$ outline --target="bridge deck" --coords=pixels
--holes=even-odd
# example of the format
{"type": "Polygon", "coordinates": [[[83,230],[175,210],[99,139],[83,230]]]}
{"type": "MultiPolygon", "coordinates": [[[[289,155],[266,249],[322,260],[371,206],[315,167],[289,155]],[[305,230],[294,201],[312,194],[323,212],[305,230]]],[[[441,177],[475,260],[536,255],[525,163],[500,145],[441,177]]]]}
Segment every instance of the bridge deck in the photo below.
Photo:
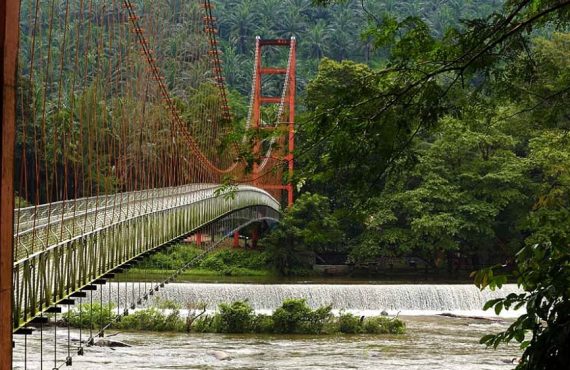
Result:
{"type": "Polygon", "coordinates": [[[232,196],[221,196],[217,194],[217,184],[193,184],[177,187],[133,192],[87,198],[41,206],[24,208],[17,211],[15,242],[14,275],[14,304],[16,316],[15,328],[21,327],[43,310],[126,262],[166,243],[189,233],[221,217],[245,209],[249,210],[247,215],[236,214],[236,223],[246,223],[256,219],[278,218],[280,206],[278,202],[265,191],[252,186],[240,185],[232,196]]]}

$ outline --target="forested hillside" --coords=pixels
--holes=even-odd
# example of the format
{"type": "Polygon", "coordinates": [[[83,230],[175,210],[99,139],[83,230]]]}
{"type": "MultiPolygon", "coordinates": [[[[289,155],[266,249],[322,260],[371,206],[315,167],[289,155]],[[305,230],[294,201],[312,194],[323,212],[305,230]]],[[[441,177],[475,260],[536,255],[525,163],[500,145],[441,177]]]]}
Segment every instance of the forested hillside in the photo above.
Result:
{"type": "MultiPolygon", "coordinates": [[[[463,23],[442,23],[447,12],[454,8],[453,2],[423,2],[424,18],[406,18],[399,7],[386,18],[379,9],[367,16],[380,19],[366,31],[375,52],[373,62],[366,64],[357,51],[352,61],[334,56],[321,60],[317,75],[308,83],[304,103],[307,111],[299,126],[298,172],[296,180],[301,196],[282,229],[271,236],[270,244],[312,248],[318,252],[337,251],[348,253],[355,262],[376,261],[387,256],[420,256],[433,267],[454,270],[461,265],[470,267],[512,262],[517,251],[526,245],[550,243],[562,246],[568,245],[570,224],[568,178],[570,172],[567,131],[570,124],[567,106],[569,79],[567,17],[564,3],[546,1],[534,6],[525,1],[507,3],[504,7],[492,2],[469,3],[473,8],[458,3],[471,19],[463,23]],[[498,6],[496,15],[486,16],[493,6],[498,6]],[[304,233],[302,225],[313,225],[310,233],[304,233]],[[298,211],[303,217],[293,217],[298,211]]],[[[361,7],[353,4],[357,17],[363,16],[361,7]]],[[[325,5],[344,1],[319,1],[325,5]]]]}
{"type": "Polygon", "coordinates": [[[386,55],[385,50],[372,48],[371,39],[361,36],[370,21],[374,22],[385,14],[392,14],[402,18],[409,16],[416,16],[425,20],[434,34],[442,36],[449,26],[456,26],[459,20],[481,17],[489,14],[503,3],[498,0],[470,0],[466,1],[446,0],[430,0],[424,1],[406,0],[398,1],[394,0],[384,1],[374,0],[352,1],[327,7],[314,6],[312,0],[214,0],[222,44],[225,74],[229,85],[244,94],[248,94],[250,90],[255,35],[264,38],[297,37],[299,45],[299,84],[301,92],[307,82],[314,74],[322,57],[327,57],[337,61],[346,59],[375,64],[382,64],[386,55]]]}

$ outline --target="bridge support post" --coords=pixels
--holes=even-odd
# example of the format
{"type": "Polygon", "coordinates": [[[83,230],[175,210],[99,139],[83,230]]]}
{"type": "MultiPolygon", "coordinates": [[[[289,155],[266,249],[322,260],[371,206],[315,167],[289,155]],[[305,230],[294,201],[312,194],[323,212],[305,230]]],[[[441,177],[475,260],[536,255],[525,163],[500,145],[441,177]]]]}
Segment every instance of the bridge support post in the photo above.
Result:
{"type": "Polygon", "coordinates": [[[14,200],[14,158],[16,107],[16,75],[19,33],[19,20],[20,0],[7,0],[0,2],[0,52],[2,59],[0,74],[2,79],[1,85],[2,93],[2,102],[0,106],[2,116],[1,123],[2,127],[1,150],[0,215],[0,370],[7,370],[12,368],[12,344],[13,314],[12,310],[13,294],[13,234],[14,200]]]}
{"type": "Polygon", "coordinates": [[[202,233],[199,231],[198,231],[195,236],[195,241],[198,247],[201,247],[202,243],[202,233]]]}
{"type": "Polygon", "coordinates": [[[235,231],[233,235],[233,248],[238,248],[240,247],[239,242],[239,232],[235,231]]]}
{"type": "Polygon", "coordinates": [[[259,226],[257,225],[253,227],[252,234],[252,249],[257,249],[258,242],[259,238],[259,226]]]}

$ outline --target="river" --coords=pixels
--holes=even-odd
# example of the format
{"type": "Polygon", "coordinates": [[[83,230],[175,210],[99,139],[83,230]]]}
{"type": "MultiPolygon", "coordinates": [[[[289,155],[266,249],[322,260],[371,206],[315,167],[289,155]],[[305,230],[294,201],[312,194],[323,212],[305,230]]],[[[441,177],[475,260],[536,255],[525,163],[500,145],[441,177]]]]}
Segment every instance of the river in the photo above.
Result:
{"type": "MultiPolygon", "coordinates": [[[[211,304],[240,297],[249,299],[253,306],[260,310],[272,309],[283,296],[304,296],[313,307],[328,301],[337,309],[346,309],[356,312],[374,313],[384,308],[391,313],[401,311],[406,314],[401,317],[407,324],[407,334],[395,336],[342,335],[322,336],[241,335],[123,332],[111,338],[127,343],[133,347],[123,348],[88,347],[84,356],[73,356],[74,369],[273,369],[385,369],[460,370],[511,369],[515,366],[506,362],[521,354],[516,345],[504,346],[494,351],[478,344],[479,338],[485,334],[504,330],[513,318],[504,318],[500,321],[435,316],[439,311],[466,314],[481,314],[480,303],[492,297],[503,295],[516,289],[510,285],[501,292],[482,293],[468,285],[355,285],[289,285],[199,284],[173,284],[165,289],[164,296],[181,302],[201,300],[211,304]],[[216,350],[226,352],[232,360],[220,361],[211,353],[216,350]]],[[[53,348],[47,343],[57,336],[59,344],[57,357],[60,362],[67,355],[67,330],[59,328],[56,335],[53,329],[44,330],[43,336],[49,340],[44,347],[44,369],[52,369],[54,364],[53,348]]],[[[39,334],[29,335],[28,369],[39,369],[39,334]]],[[[16,369],[23,369],[23,337],[17,336],[15,349],[16,369]]],[[[79,338],[79,332],[71,329],[70,338],[79,338]]]]}

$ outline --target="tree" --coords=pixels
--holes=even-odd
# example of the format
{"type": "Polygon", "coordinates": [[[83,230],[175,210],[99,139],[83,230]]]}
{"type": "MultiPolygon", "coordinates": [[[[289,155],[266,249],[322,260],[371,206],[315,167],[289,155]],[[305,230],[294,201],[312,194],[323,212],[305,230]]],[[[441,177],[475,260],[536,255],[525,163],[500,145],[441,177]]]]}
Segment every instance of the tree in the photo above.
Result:
{"type": "Polygon", "coordinates": [[[227,31],[227,37],[236,47],[238,52],[243,53],[250,48],[247,42],[252,42],[255,35],[255,19],[254,12],[252,12],[252,7],[253,5],[251,1],[241,1],[236,3],[234,12],[229,12],[225,14],[220,25],[222,31],[227,31]]]}
{"type": "Polygon", "coordinates": [[[339,230],[338,220],[331,212],[328,199],[322,195],[306,193],[297,199],[294,205],[286,211],[277,227],[263,240],[274,265],[284,275],[294,274],[298,270],[310,266],[315,252],[322,252],[333,249],[343,237],[339,230]]]}
{"type": "MultiPolygon", "coordinates": [[[[415,100],[408,104],[389,107],[383,112],[378,112],[377,106],[369,102],[371,98],[391,88],[391,78],[379,75],[368,66],[349,61],[339,62],[325,59],[321,62],[317,77],[308,84],[306,103],[309,112],[299,127],[302,141],[300,152],[310,154],[302,165],[307,174],[309,189],[330,195],[332,190],[338,195],[334,198],[347,197],[353,202],[357,199],[367,199],[370,195],[377,193],[382,188],[384,171],[408,144],[422,126],[431,126],[437,122],[439,114],[415,100]]],[[[425,94],[439,94],[438,86],[434,83],[431,90],[425,94]]]]}
{"type": "Polygon", "coordinates": [[[449,118],[443,119],[437,129],[433,130],[427,139],[418,139],[411,147],[414,157],[412,164],[400,160],[390,172],[384,190],[369,201],[363,211],[367,213],[366,230],[352,253],[356,260],[364,260],[385,255],[400,255],[412,252],[437,265],[445,252],[457,251],[473,257],[488,254],[506,258],[522,245],[517,229],[521,219],[525,217],[532,203],[528,194],[532,186],[527,176],[527,162],[525,158],[517,155],[514,150],[519,138],[504,133],[500,124],[489,123],[478,114],[473,117],[466,117],[462,120],[449,118]],[[518,240],[518,244],[510,245],[510,240],[518,240]]]}

